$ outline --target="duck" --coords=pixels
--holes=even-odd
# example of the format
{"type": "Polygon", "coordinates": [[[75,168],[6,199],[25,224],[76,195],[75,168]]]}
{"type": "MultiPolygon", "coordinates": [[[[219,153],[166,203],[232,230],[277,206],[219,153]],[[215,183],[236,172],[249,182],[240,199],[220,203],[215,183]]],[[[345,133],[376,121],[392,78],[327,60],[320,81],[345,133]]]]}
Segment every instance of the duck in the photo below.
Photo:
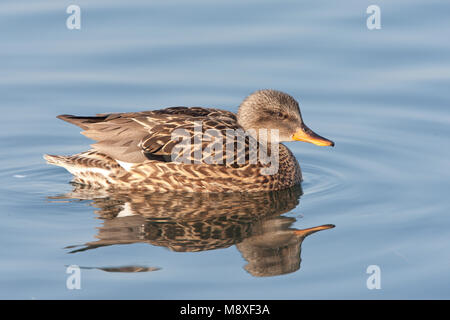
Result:
{"type": "Polygon", "coordinates": [[[263,192],[287,189],[301,183],[302,177],[300,165],[291,151],[282,142],[301,141],[321,146],[334,146],[334,142],[315,133],[304,124],[298,102],[289,94],[274,89],[263,89],[250,94],[239,106],[237,113],[215,108],[182,106],[142,112],[100,114],[93,116],[60,115],[56,117],[84,129],[82,134],[97,142],[87,151],[70,156],[44,155],[45,160],[50,164],[65,168],[74,176],[73,183],[92,186],[96,188],[159,192],[263,192]]]}
{"type": "MultiPolygon", "coordinates": [[[[110,246],[127,245],[137,243],[166,248],[174,252],[201,252],[235,247],[247,263],[243,268],[253,277],[268,277],[295,272],[300,269],[303,240],[316,232],[335,228],[335,224],[326,224],[297,228],[303,222],[291,215],[284,215],[299,206],[303,192],[301,185],[279,191],[244,193],[197,193],[159,192],[143,193],[126,190],[108,190],[92,188],[85,185],[76,184],[71,192],[48,197],[49,202],[77,203],[88,200],[94,215],[102,222],[92,236],[96,240],[78,244],[72,244],[64,247],[71,254],[101,249],[110,246]]],[[[155,267],[148,269],[142,266],[123,266],[118,268],[98,269],[111,272],[133,272],[156,271],[155,267]]]]}

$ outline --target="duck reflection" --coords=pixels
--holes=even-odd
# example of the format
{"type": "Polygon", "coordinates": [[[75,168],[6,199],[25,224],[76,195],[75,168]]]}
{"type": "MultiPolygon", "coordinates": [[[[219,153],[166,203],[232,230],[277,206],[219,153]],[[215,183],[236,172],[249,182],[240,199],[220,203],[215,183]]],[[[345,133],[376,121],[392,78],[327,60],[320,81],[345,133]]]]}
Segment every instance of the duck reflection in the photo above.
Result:
{"type": "Polygon", "coordinates": [[[62,199],[92,200],[91,205],[96,208],[95,212],[103,221],[102,226],[98,228],[97,241],[86,243],[83,247],[73,246],[67,247],[74,253],[111,245],[141,243],[163,246],[177,252],[194,252],[224,248],[235,245],[248,263],[244,268],[251,274],[259,277],[280,275],[294,272],[300,268],[302,242],[309,235],[318,231],[333,228],[331,224],[301,230],[290,228],[296,219],[292,217],[281,216],[296,207],[302,194],[300,185],[286,190],[261,193],[154,193],[148,194],[100,191],[77,185],[71,193],[51,199],[62,199]]]}

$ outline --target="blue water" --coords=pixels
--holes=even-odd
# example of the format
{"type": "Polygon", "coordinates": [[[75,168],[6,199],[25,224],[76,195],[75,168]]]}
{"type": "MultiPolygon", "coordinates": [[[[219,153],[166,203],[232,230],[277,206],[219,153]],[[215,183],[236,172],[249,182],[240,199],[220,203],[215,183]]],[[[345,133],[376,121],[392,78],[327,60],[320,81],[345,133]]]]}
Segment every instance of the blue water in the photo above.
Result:
{"type": "MultiPolygon", "coordinates": [[[[168,1],[119,0],[33,1],[3,0],[0,5],[0,189],[0,298],[43,299],[113,298],[118,299],[341,299],[354,298],[371,299],[450,298],[450,206],[448,194],[450,186],[450,94],[449,2],[408,0],[386,1],[168,1]],[[151,231],[173,222],[137,216],[111,218],[101,215],[108,209],[122,208],[128,200],[117,197],[101,202],[102,195],[72,196],[71,175],[61,168],[45,165],[42,154],[70,154],[86,150],[91,142],[75,127],[54,118],[59,114],[91,115],[96,113],[149,110],[169,106],[188,105],[217,106],[235,112],[243,97],[260,88],[275,88],[289,93],[300,101],[303,117],[309,128],[336,142],[336,148],[323,148],[303,143],[287,143],[301,164],[304,174],[303,193],[278,198],[268,205],[282,206],[265,218],[257,219],[259,211],[252,211],[240,227],[268,232],[259,245],[271,246],[275,235],[283,236],[295,230],[333,223],[337,227],[315,233],[292,246],[301,252],[293,256],[294,266],[284,275],[276,266],[261,277],[248,270],[254,233],[223,240],[210,250],[169,240],[171,235],[150,240],[139,228],[143,223],[151,231]],[[81,30],[66,29],[67,6],[74,3],[82,8],[81,30]],[[372,4],[381,6],[381,30],[366,29],[366,8],[372,4]],[[81,266],[81,290],[69,290],[66,286],[68,265],[81,266]],[[373,264],[380,268],[381,289],[368,290],[366,269],[373,264]],[[73,253],[69,252],[107,238],[109,245],[73,253]],[[148,268],[141,272],[128,272],[140,267],[148,268]],[[178,251],[166,248],[175,244],[178,251]],[[267,231],[265,225],[276,229],[267,231]]],[[[241,213],[238,205],[225,208],[228,216],[241,213]]],[[[177,221],[178,230],[187,230],[186,221],[177,221]]],[[[167,213],[191,208],[179,206],[167,213]]]]}

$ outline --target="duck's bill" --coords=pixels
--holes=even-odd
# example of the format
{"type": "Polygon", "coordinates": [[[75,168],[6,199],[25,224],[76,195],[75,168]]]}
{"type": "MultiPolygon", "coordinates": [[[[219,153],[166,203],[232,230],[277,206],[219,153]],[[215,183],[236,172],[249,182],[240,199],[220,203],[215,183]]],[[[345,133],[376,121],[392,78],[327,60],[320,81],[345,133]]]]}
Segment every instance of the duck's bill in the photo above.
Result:
{"type": "Polygon", "coordinates": [[[331,229],[335,227],[335,225],[329,224],[325,225],[323,225],[306,229],[299,230],[295,230],[294,233],[295,234],[298,236],[305,237],[313,233],[323,230],[331,229]]]}
{"type": "Polygon", "coordinates": [[[296,131],[292,137],[293,140],[306,142],[314,144],[320,146],[334,146],[334,142],[323,137],[317,134],[307,127],[306,125],[302,125],[302,127],[296,131]]]}

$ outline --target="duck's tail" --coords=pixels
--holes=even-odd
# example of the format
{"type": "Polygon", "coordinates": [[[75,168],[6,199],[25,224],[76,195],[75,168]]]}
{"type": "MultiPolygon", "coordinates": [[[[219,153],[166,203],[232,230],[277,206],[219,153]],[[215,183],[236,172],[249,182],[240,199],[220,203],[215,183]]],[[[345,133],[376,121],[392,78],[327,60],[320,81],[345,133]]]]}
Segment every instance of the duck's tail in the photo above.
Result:
{"type": "Polygon", "coordinates": [[[44,155],[44,159],[50,164],[62,167],[64,168],[74,175],[74,182],[93,186],[104,187],[111,187],[111,175],[116,176],[124,170],[120,165],[111,158],[105,155],[92,150],[86,152],[70,156],[44,155]]]}
{"type": "Polygon", "coordinates": [[[51,155],[45,154],[44,157],[48,164],[56,165],[59,166],[64,167],[69,164],[69,160],[67,156],[63,156],[51,155]]]}

